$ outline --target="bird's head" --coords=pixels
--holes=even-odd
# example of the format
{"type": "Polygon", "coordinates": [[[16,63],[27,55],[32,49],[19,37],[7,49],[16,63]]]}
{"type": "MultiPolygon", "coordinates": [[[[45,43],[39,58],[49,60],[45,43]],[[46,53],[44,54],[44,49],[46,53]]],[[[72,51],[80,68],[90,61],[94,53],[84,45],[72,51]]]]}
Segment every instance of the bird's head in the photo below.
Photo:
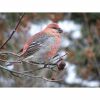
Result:
{"type": "Polygon", "coordinates": [[[63,31],[59,26],[58,24],[54,23],[50,24],[45,28],[48,29],[49,29],[55,32],[59,33],[63,33],[63,31]]]}

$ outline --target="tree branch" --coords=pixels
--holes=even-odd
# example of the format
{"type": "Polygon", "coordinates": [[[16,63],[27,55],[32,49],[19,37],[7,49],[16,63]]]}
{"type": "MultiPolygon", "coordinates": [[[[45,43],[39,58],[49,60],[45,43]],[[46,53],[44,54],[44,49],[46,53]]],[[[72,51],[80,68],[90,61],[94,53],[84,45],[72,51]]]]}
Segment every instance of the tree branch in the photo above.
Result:
{"type": "Polygon", "coordinates": [[[23,13],[18,22],[14,29],[9,37],[3,44],[0,48],[1,49],[5,46],[12,37],[16,31],[18,27],[21,22],[21,21],[23,18],[25,14],[23,13]]]}
{"type": "Polygon", "coordinates": [[[1,55],[5,54],[12,55],[19,57],[20,55],[12,52],[6,51],[2,52],[0,52],[0,56],[1,55]]]}
{"type": "Polygon", "coordinates": [[[51,80],[45,77],[41,76],[35,76],[21,72],[16,71],[8,69],[9,68],[4,67],[1,65],[0,64],[0,68],[9,72],[13,74],[14,73],[18,75],[26,76],[32,78],[37,78],[42,79],[46,81],[53,82],[59,82],[63,80],[64,79],[56,80],[51,80]]]}
{"type": "Polygon", "coordinates": [[[43,68],[39,68],[35,70],[31,70],[23,71],[23,73],[33,73],[40,70],[45,69],[46,69],[46,68],[51,70],[55,72],[58,72],[52,68],[54,68],[55,67],[49,68],[51,67],[41,67],[43,68]]]}

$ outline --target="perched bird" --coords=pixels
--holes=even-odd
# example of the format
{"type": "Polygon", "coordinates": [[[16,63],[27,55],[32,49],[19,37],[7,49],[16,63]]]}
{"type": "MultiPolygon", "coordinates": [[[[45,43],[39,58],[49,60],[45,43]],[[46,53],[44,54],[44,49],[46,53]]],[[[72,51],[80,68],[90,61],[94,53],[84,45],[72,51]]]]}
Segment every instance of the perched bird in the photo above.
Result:
{"type": "Polygon", "coordinates": [[[60,33],[62,33],[63,32],[59,26],[58,24],[54,23],[50,24],[45,28],[45,29],[29,38],[28,42],[27,40],[24,46],[20,51],[20,54],[19,59],[22,60],[31,61],[40,63],[44,63],[46,64],[56,55],[61,43],[61,37],[60,33]]]}

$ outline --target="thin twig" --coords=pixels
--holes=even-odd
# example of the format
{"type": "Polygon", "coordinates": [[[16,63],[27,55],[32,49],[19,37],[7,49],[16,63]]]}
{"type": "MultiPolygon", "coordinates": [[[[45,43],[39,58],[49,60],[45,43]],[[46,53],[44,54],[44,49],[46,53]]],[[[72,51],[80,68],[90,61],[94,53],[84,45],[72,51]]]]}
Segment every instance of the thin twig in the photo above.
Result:
{"type": "Polygon", "coordinates": [[[0,48],[1,49],[5,46],[12,37],[16,31],[21,22],[21,21],[23,18],[25,14],[23,13],[18,22],[16,26],[15,25],[15,29],[14,29],[9,37],[3,44],[0,48]]]}
{"type": "Polygon", "coordinates": [[[45,69],[46,69],[46,68],[51,70],[57,72],[57,71],[53,69],[55,67],[49,68],[51,67],[41,67],[43,68],[39,68],[35,70],[31,70],[23,71],[23,73],[33,73],[40,70],[45,69]]]}
{"type": "Polygon", "coordinates": [[[59,60],[57,62],[63,58],[61,57],[67,56],[65,55],[70,54],[71,51],[70,51],[68,52],[67,52],[63,55],[58,58],[54,59],[56,58],[52,58],[55,60],[53,61],[59,60]]]}
{"type": "Polygon", "coordinates": [[[7,62],[7,60],[1,59],[0,60],[0,61],[5,62],[7,62]]]}
{"type": "MultiPolygon", "coordinates": [[[[20,61],[22,60],[18,61],[10,61],[7,63],[18,63],[27,62],[25,63],[40,65],[38,64],[43,65],[45,65],[45,64],[46,63],[41,63],[33,61],[30,61],[28,62],[24,60],[20,61]]],[[[6,54],[15,56],[20,57],[20,55],[12,52],[4,51],[5,52],[0,52],[0,55],[6,54]]],[[[70,53],[66,52],[65,54],[60,57],[56,59],[53,60],[59,60],[57,62],[63,57],[68,54],[70,53]]],[[[58,64],[56,63],[52,63],[48,62],[50,63],[46,64],[47,65],[51,65],[56,66],[58,64]]],[[[4,60],[0,59],[0,61],[6,62],[6,60],[4,60]]]]}
{"type": "Polygon", "coordinates": [[[19,57],[20,55],[12,52],[4,51],[2,52],[0,52],[0,56],[1,55],[5,54],[12,55],[19,57]]]}
{"type": "Polygon", "coordinates": [[[21,72],[16,71],[8,69],[9,68],[4,67],[1,65],[0,64],[0,68],[7,71],[11,73],[14,73],[18,75],[26,76],[32,78],[38,78],[42,79],[46,81],[53,82],[59,82],[63,80],[64,79],[56,80],[51,80],[45,77],[41,76],[35,76],[21,72]]]}
{"type": "MultiPolygon", "coordinates": [[[[23,71],[23,73],[31,73],[35,72],[39,70],[41,70],[45,68],[49,69],[53,71],[57,71],[53,69],[55,67],[49,68],[51,67],[41,67],[43,68],[39,68],[35,70],[33,70],[23,71]]],[[[9,61],[9,62],[6,60],[0,59],[0,61],[5,62],[12,63],[12,64],[16,63],[20,63],[25,62],[29,64],[34,64],[34,63],[30,63],[25,61],[9,61]]],[[[49,65],[53,65],[55,64],[51,64],[49,65]]],[[[41,64],[41,63],[37,63],[40,64],[41,64]]],[[[36,61],[35,63],[36,64],[36,61]]],[[[42,63],[42,64],[43,64],[44,63],[42,63]]]]}
{"type": "MultiPolygon", "coordinates": [[[[21,61],[10,61],[7,63],[13,63],[11,64],[16,63],[20,63],[24,62],[30,64],[43,65],[44,65],[46,64],[44,63],[33,62],[29,62],[24,60],[19,60],[21,61]]],[[[58,64],[54,63],[49,63],[45,65],[50,65],[56,66],[58,64]]]]}
{"type": "MultiPolygon", "coordinates": [[[[38,64],[45,65],[45,63],[41,63],[33,61],[28,62],[24,60],[20,61],[11,61],[8,63],[17,63],[26,62],[32,64],[38,64]]],[[[8,54],[9,55],[13,55],[19,57],[20,57],[20,55],[12,52],[4,51],[6,52],[0,52],[0,55],[8,54]]],[[[56,65],[56,63],[49,63],[46,65],[56,65]]]]}
{"type": "MultiPolygon", "coordinates": [[[[45,63],[41,63],[33,61],[31,61],[28,63],[39,64],[44,65],[46,64],[45,63]]],[[[57,65],[56,63],[47,63],[46,65],[57,65]]],[[[26,61],[25,60],[25,62],[26,62],[26,61]]]]}

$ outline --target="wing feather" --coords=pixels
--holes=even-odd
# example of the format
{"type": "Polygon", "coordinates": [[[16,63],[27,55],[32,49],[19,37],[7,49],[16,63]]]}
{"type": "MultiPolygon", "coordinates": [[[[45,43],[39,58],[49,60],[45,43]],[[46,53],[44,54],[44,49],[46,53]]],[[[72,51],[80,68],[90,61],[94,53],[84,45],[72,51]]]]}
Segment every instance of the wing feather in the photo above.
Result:
{"type": "Polygon", "coordinates": [[[32,55],[33,54],[39,50],[40,50],[40,49],[43,45],[48,39],[49,38],[51,37],[48,37],[48,36],[44,34],[45,35],[41,35],[43,36],[36,38],[38,39],[34,41],[34,38],[33,40],[30,44],[28,48],[27,49],[27,50],[22,56],[26,57],[25,58],[32,55]]]}

